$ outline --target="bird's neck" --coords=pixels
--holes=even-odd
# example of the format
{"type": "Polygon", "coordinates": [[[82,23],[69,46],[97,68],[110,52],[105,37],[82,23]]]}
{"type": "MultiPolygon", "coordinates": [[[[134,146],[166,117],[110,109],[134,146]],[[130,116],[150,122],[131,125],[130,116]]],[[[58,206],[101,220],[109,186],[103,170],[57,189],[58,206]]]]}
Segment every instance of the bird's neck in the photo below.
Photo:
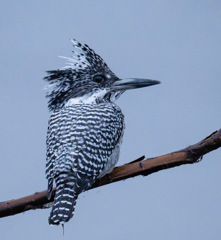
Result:
{"type": "Polygon", "coordinates": [[[70,98],[65,105],[66,106],[71,106],[77,104],[95,104],[101,102],[105,102],[105,95],[107,94],[107,90],[103,89],[104,90],[100,90],[93,93],[90,93],[86,95],[80,97],[70,98]]]}

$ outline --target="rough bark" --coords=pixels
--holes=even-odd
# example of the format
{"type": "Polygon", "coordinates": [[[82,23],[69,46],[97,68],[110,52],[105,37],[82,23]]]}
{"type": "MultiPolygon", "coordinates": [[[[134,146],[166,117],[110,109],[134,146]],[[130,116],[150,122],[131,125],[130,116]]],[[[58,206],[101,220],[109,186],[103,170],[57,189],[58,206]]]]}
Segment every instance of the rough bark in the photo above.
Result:
{"type": "MultiPolygon", "coordinates": [[[[195,163],[202,159],[203,155],[204,155],[220,147],[221,147],[221,129],[216,131],[209,136],[197,143],[186,148],[171,153],[156,157],[145,159],[144,156],[134,161],[124,165],[117,167],[109,174],[98,180],[91,188],[94,188],[122,180],[140,175],[146,176],[150,174],[161,170],[166,169],[185,164],[190,164],[195,163]]],[[[35,209],[46,208],[49,203],[53,201],[54,197],[55,189],[53,189],[52,197],[51,197],[50,201],[47,198],[47,191],[37,192],[31,195],[17,199],[12,200],[3,202],[0,203],[0,217],[4,217],[20,213],[31,209],[35,209]]]]}

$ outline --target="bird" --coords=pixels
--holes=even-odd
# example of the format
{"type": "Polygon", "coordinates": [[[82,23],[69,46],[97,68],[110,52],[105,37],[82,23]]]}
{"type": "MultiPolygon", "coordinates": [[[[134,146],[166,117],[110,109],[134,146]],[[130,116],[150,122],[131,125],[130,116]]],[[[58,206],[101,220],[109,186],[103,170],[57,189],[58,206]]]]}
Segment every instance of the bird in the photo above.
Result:
{"type": "Polygon", "coordinates": [[[53,185],[55,182],[56,190],[54,200],[51,212],[48,220],[50,225],[57,225],[66,223],[73,217],[76,203],[79,194],[90,188],[97,180],[113,170],[118,161],[122,139],[125,127],[124,116],[120,108],[115,102],[126,90],[134,89],[159,84],[160,82],[156,80],[136,78],[128,78],[122,79],[117,77],[110,69],[103,59],[93,50],[86,44],[82,44],[75,39],[71,39],[73,49],[71,57],[61,57],[67,60],[67,65],[60,69],[47,71],[47,76],[43,78],[47,83],[45,87],[47,91],[46,96],[48,99],[48,108],[51,113],[49,118],[46,142],[46,177],[48,181],[48,190],[47,194],[49,201],[52,196],[53,185]]]}

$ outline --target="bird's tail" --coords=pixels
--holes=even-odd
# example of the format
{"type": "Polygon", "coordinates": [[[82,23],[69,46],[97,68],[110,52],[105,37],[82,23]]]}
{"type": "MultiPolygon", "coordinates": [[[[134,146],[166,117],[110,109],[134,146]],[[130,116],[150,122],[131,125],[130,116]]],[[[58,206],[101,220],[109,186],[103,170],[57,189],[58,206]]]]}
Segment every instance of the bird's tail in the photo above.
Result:
{"type": "Polygon", "coordinates": [[[74,188],[75,184],[75,180],[74,176],[68,176],[68,178],[61,180],[58,179],[56,182],[57,182],[56,191],[55,195],[54,202],[49,218],[49,224],[57,225],[61,223],[62,224],[68,221],[73,216],[77,198],[79,196],[75,193],[74,188]]]}

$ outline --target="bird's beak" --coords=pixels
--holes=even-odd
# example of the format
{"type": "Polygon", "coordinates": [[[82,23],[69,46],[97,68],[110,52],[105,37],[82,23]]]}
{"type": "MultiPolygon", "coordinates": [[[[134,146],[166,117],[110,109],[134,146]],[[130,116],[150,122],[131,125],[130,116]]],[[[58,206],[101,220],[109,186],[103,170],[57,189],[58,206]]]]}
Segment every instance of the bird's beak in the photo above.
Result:
{"type": "Polygon", "coordinates": [[[140,88],[149,86],[158,84],[162,83],[160,81],[147,79],[135,78],[128,78],[126,79],[120,79],[116,81],[112,84],[112,90],[115,91],[125,91],[131,89],[140,88]]]}

